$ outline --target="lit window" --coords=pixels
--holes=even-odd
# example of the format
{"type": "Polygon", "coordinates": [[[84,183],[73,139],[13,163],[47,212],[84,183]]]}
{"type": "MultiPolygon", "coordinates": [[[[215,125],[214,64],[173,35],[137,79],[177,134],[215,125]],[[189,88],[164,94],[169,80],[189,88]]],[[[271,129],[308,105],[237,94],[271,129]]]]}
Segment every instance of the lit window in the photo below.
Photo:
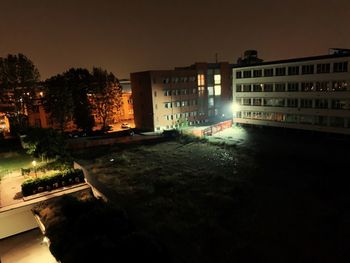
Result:
{"type": "Polygon", "coordinates": [[[221,75],[220,74],[216,74],[215,76],[214,74],[214,84],[221,84],[221,75]]]}
{"type": "Polygon", "coordinates": [[[209,96],[214,95],[214,88],[212,86],[208,86],[208,94],[209,96]]]}
{"type": "Polygon", "coordinates": [[[216,85],[214,86],[215,92],[215,96],[217,96],[221,95],[221,85],[216,85]]]}
{"type": "Polygon", "coordinates": [[[197,78],[198,76],[198,86],[204,86],[205,84],[204,78],[204,74],[198,74],[197,78]]]}
{"type": "Polygon", "coordinates": [[[214,98],[209,98],[208,101],[208,105],[209,107],[213,107],[214,105],[214,98]]]}

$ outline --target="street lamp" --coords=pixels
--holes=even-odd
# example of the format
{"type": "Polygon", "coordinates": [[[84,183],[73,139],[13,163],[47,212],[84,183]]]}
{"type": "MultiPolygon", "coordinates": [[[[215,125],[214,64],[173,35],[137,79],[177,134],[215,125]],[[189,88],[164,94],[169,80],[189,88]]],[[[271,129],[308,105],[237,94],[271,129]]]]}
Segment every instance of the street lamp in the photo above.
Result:
{"type": "Polygon", "coordinates": [[[37,163],[34,159],[32,162],[33,168],[34,166],[35,177],[37,177],[36,165],[37,163]]]}

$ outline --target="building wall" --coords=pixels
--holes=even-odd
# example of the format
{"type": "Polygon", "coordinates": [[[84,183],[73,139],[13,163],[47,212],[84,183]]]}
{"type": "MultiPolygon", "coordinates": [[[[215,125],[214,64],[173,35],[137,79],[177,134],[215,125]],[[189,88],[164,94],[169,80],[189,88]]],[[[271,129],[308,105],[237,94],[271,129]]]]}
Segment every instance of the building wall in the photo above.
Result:
{"type": "Polygon", "coordinates": [[[221,121],[233,115],[230,111],[232,102],[231,81],[232,74],[231,67],[226,61],[221,63],[197,63],[188,67],[180,68],[176,68],[173,70],[150,71],[131,74],[132,90],[134,101],[134,106],[135,124],[137,128],[148,129],[154,131],[177,128],[186,125],[193,125],[213,121],[221,121]]]}
{"type": "Polygon", "coordinates": [[[350,134],[350,79],[349,66],[350,56],[325,56],[316,58],[296,59],[277,62],[263,63],[259,65],[233,68],[233,102],[236,106],[234,114],[234,122],[257,125],[263,125],[320,131],[350,134]],[[272,75],[270,76],[268,70],[272,70],[272,75]]]}
{"type": "Polygon", "coordinates": [[[151,76],[150,72],[142,72],[140,73],[132,73],[131,76],[132,89],[133,99],[133,104],[135,125],[137,128],[141,128],[147,130],[154,130],[153,107],[152,95],[151,76]]]}

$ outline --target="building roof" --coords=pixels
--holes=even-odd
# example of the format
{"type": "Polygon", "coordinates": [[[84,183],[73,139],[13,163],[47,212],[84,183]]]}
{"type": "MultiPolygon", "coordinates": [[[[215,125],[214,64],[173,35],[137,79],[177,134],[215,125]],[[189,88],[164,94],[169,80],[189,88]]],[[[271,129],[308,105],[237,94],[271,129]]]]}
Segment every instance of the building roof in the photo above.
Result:
{"type": "Polygon", "coordinates": [[[336,54],[328,55],[314,56],[297,58],[287,59],[282,60],[268,61],[250,65],[237,65],[239,64],[233,65],[233,68],[243,68],[260,66],[276,64],[290,63],[297,62],[311,61],[315,60],[330,59],[335,58],[350,57],[350,53],[346,54],[342,53],[344,54],[336,54]]]}

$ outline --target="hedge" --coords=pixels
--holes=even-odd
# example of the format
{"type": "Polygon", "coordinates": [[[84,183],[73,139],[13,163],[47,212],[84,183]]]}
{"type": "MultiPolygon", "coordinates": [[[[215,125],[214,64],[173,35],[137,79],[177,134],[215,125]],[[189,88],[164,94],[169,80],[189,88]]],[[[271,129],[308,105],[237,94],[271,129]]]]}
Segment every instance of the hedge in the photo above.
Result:
{"type": "Polygon", "coordinates": [[[23,196],[27,196],[41,192],[45,191],[49,191],[55,189],[69,185],[80,183],[84,181],[84,175],[82,170],[78,169],[71,169],[69,170],[63,171],[50,176],[43,176],[36,178],[32,178],[27,180],[23,182],[21,186],[22,188],[22,192],[23,196]]]}

